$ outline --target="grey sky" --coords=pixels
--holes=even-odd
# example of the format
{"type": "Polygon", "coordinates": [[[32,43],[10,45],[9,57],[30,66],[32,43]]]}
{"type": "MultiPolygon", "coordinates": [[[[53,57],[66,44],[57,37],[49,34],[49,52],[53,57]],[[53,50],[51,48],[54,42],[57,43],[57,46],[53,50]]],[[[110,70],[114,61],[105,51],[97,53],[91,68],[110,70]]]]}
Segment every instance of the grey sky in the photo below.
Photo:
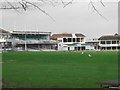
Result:
{"type": "Polygon", "coordinates": [[[7,30],[34,30],[45,31],[49,31],[55,33],[65,33],[63,32],[72,33],[83,33],[86,37],[87,38],[97,38],[102,35],[107,34],[113,34],[118,32],[118,9],[117,2],[105,2],[105,7],[101,7],[103,6],[99,3],[95,3],[96,8],[98,9],[101,14],[105,16],[108,20],[108,21],[100,17],[96,12],[92,12],[93,10],[91,6],[89,8],[88,3],[90,2],[80,2],[78,3],[74,3],[70,5],[65,8],[64,9],[62,5],[58,5],[54,7],[52,6],[43,6],[42,8],[47,12],[54,18],[55,22],[53,21],[47,16],[40,11],[35,9],[36,10],[30,10],[27,12],[21,12],[19,13],[15,11],[9,10],[4,10],[0,11],[1,13],[2,11],[2,17],[0,17],[1,20],[2,18],[2,26],[0,23],[0,27],[7,30]]]}

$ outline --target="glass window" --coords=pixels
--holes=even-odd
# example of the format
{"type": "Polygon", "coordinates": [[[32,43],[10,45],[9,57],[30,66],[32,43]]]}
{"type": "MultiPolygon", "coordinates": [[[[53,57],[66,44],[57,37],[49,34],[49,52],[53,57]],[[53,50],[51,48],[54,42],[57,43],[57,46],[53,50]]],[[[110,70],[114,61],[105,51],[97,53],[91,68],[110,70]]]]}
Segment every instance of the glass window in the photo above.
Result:
{"type": "Polygon", "coordinates": [[[78,50],[78,47],[73,48],[76,50],[78,50]]]}
{"type": "Polygon", "coordinates": [[[118,48],[116,47],[112,47],[112,50],[116,50],[118,48]]]}
{"type": "Polygon", "coordinates": [[[99,43],[104,44],[105,44],[105,41],[102,41],[99,43]]]}
{"type": "Polygon", "coordinates": [[[62,42],[62,40],[58,40],[58,42],[62,42]]]}
{"type": "Polygon", "coordinates": [[[73,38],[73,42],[75,42],[75,38],[73,38]]]}
{"type": "Polygon", "coordinates": [[[63,42],[67,42],[67,39],[65,38],[63,38],[63,42]]]}
{"type": "Polygon", "coordinates": [[[117,44],[119,44],[119,41],[117,41],[117,44]]]}
{"type": "Polygon", "coordinates": [[[107,44],[111,44],[111,41],[106,41],[107,44]]]}
{"type": "Polygon", "coordinates": [[[84,40],[84,38],[81,38],[81,42],[85,41],[84,40]]]}
{"type": "Polygon", "coordinates": [[[71,38],[68,38],[68,42],[72,42],[71,38]]]}
{"type": "Polygon", "coordinates": [[[107,47],[107,50],[111,50],[111,47],[107,47]]]}
{"type": "Polygon", "coordinates": [[[80,42],[80,38],[77,38],[77,42],[80,42]]]}
{"type": "Polygon", "coordinates": [[[116,41],[112,41],[112,44],[116,44],[116,41]]]}
{"type": "Polygon", "coordinates": [[[118,50],[120,50],[120,46],[119,45],[118,50]]]}

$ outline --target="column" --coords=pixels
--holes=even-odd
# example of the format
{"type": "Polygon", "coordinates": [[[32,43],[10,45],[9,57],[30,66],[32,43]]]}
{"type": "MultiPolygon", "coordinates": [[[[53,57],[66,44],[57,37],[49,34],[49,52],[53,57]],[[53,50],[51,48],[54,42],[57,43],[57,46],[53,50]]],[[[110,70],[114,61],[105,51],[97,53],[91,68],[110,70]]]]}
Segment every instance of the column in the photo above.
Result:
{"type": "Polygon", "coordinates": [[[26,38],[26,32],[25,34],[25,51],[27,51],[27,47],[26,38]]]}

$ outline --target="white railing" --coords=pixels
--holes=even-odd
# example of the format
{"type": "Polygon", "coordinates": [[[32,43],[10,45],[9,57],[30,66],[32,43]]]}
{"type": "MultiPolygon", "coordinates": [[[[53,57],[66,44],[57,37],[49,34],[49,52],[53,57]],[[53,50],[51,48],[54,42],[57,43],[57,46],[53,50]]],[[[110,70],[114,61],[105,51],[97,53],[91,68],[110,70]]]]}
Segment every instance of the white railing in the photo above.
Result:
{"type": "Polygon", "coordinates": [[[99,46],[104,47],[115,46],[120,46],[120,44],[99,44],[99,46]]]}
{"type": "Polygon", "coordinates": [[[14,39],[13,42],[17,44],[26,44],[24,43],[29,44],[47,44],[58,43],[56,41],[46,40],[22,40],[14,39]]]}

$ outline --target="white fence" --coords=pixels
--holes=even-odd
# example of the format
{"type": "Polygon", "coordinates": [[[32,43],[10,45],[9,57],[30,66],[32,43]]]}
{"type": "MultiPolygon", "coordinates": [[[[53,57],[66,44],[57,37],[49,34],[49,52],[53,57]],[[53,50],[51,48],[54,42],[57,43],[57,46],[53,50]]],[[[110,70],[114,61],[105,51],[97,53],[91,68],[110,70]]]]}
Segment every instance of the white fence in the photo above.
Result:
{"type": "Polygon", "coordinates": [[[15,44],[47,44],[58,43],[56,41],[46,40],[23,40],[15,39],[11,41],[15,44]]]}

